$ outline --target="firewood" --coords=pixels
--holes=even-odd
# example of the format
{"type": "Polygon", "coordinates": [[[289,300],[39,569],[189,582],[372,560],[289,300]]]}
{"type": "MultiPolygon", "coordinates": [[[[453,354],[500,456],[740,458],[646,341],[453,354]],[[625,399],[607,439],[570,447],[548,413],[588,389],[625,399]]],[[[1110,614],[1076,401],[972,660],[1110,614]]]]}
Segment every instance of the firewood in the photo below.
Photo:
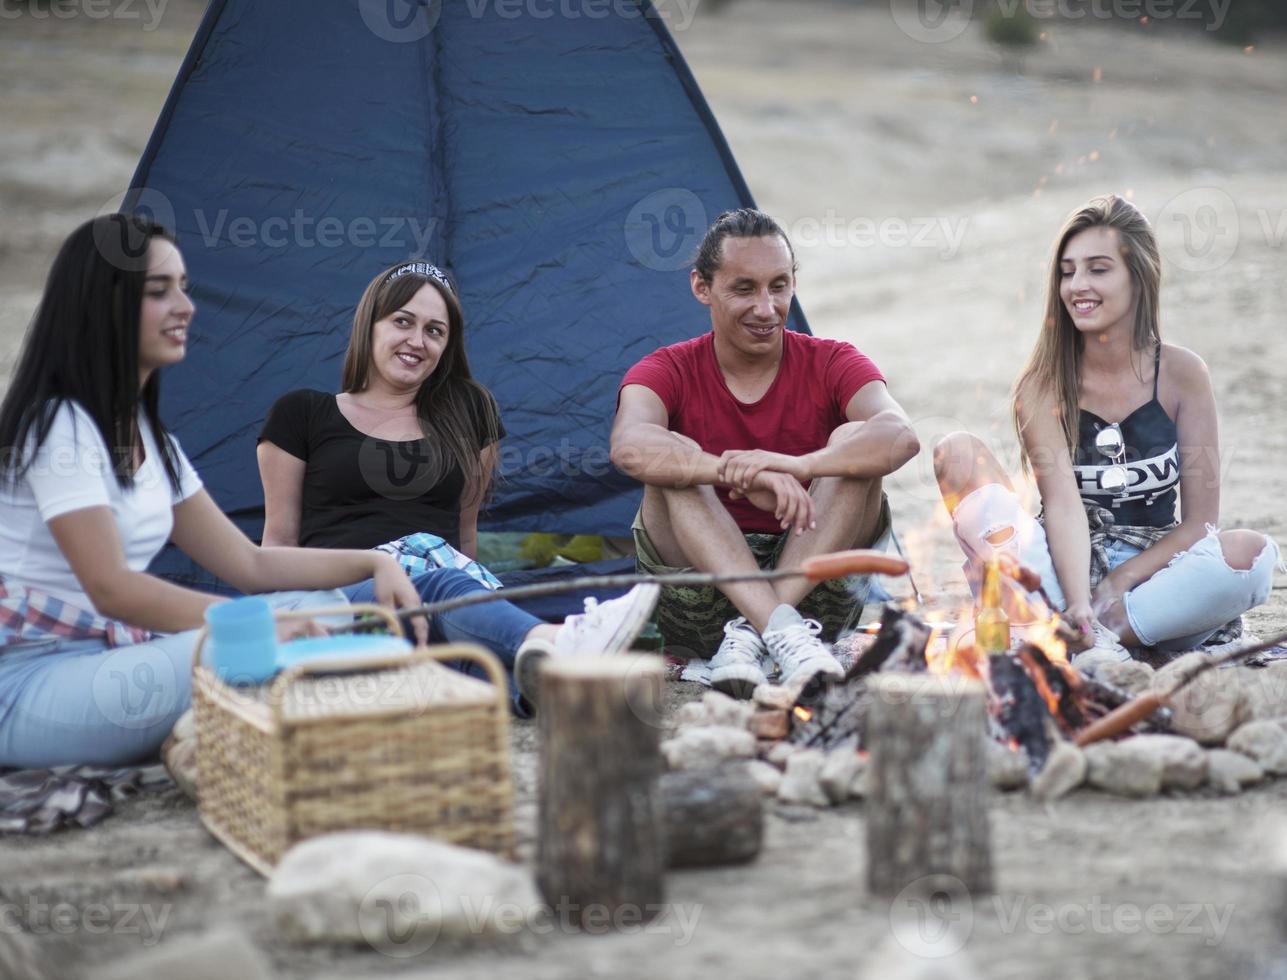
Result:
{"type": "Polygon", "coordinates": [[[664,901],[665,823],[659,783],[662,768],[657,725],[664,670],[660,658],[637,656],[553,658],[541,670],[539,726],[541,780],[538,819],[537,883],[549,905],[568,909],[573,922],[595,923],[621,909],[647,921],[664,901]]]}
{"type": "Polygon", "coordinates": [[[747,863],[759,854],[763,840],[764,820],[762,805],[763,790],[744,764],[728,764],[715,769],[668,773],[661,777],[660,793],[665,819],[667,865],[674,868],[747,863]]]}
{"type": "Polygon", "coordinates": [[[867,885],[872,895],[895,896],[911,885],[945,875],[956,878],[972,893],[990,891],[993,882],[991,836],[987,807],[990,788],[987,765],[985,689],[976,681],[921,674],[877,676],[869,680],[873,696],[867,720],[867,745],[870,755],[866,809],[867,885]]]}

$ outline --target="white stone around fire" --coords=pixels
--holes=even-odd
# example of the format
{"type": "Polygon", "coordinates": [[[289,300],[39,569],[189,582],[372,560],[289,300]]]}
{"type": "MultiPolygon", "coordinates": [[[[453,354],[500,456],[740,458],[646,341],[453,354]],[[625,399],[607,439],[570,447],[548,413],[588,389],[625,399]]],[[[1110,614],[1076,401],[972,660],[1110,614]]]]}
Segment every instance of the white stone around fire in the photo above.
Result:
{"type": "Polygon", "coordinates": [[[1242,724],[1251,721],[1287,718],[1287,662],[1277,662],[1265,668],[1239,668],[1229,673],[1236,673],[1240,681],[1241,697],[1238,713],[1238,723],[1242,724]]]}
{"type": "Polygon", "coordinates": [[[1212,749],[1207,751],[1207,783],[1218,791],[1227,794],[1236,794],[1244,787],[1264,780],[1264,771],[1257,762],[1242,753],[1225,749],[1212,749]]]}
{"type": "Polygon", "coordinates": [[[1050,802],[1061,798],[1085,782],[1088,768],[1086,754],[1072,742],[1060,741],[1052,749],[1043,768],[1032,781],[1032,793],[1035,798],[1044,802],[1050,802]]]}
{"type": "Polygon", "coordinates": [[[712,768],[729,759],[749,759],[755,756],[756,742],[754,735],[744,727],[710,726],[682,728],[674,737],[661,743],[662,754],[671,770],[691,770],[712,768]]]}
{"type": "Polygon", "coordinates": [[[763,707],[779,710],[789,710],[794,706],[797,695],[795,691],[782,686],[767,684],[761,684],[754,689],[752,698],[755,703],[763,707]]]}
{"type": "Polygon", "coordinates": [[[832,803],[839,804],[850,798],[853,785],[866,768],[868,760],[852,748],[844,748],[826,753],[826,760],[820,773],[819,782],[824,792],[832,803]]]}
{"type": "Polygon", "coordinates": [[[784,777],[778,789],[777,797],[781,802],[805,804],[821,807],[827,807],[831,801],[819,782],[827,759],[827,753],[817,749],[806,749],[789,756],[784,777]]]}
{"type": "Polygon", "coordinates": [[[1287,775],[1287,719],[1251,721],[1241,726],[1228,738],[1227,748],[1241,753],[1255,760],[1267,774],[1287,775]]]}
{"type": "Polygon", "coordinates": [[[1182,736],[1167,734],[1139,734],[1128,739],[1130,751],[1155,755],[1160,759],[1162,766],[1162,789],[1192,790],[1201,786],[1206,777],[1207,763],[1206,753],[1196,741],[1182,736]]]}
{"type": "Polygon", "coordinates": [[[776,794],[784,777],[780,769],[762,760],[753,760],[745,764],[747,772],[757,784],[763,794],[771,796],[776,794]]]}
{"type": "Polygon", "coordinates": [[[765,757],[766,761],[780,770],[784,770],[790,757],[800,751],[804,751],[803,747],[795,743],[783,741],[773,746],[765,757]]]}
{"type": "Polygon", "coordinates": [[[997,790],[1004,791],[1020,790],[1028,787],[1029,779],[1027,760],[1025,754],[989,738],[987,745],[987,761],[989,778],[992,786],[997,790]]]}
{"type": "MultiPolygon", "coordinates": [[[[1221,745],[1237,725],[1241,699],[1241,686],[1235,671],[1216,668],[1205,671],[1179,691],[1171,700],[1174,733],[1192,738],[1205,745],[1221,745]]],[[[1156,672],[1151,684],[1153,691],[1167,687],[1210,658],[1203,652],[1194,652],[1182,656],[1156,672]]]]}
{"type": "Polygon", "coordinates": [[[706,709],[709,719],[708,724],[716,726],[743,727],[748,725],[755,707],[749,702],[736,700],[718,691],[708,691],[703,695],[702,704],[706,709]]]}
{"type": "Polygon", "coordinates": [[[1131,695],[1135,695],[1147,691],[1155,672],[1148,664],[1134,660],[1105,664],[1098,670],[1098,678],[1104,682],[1110,684],[1131,695]]]}
{"type": "Polygon", "coordinates": [[[1163,758],[1155,751],[1131,749],[1135,738],[1129,738],[1119,743],[1099,742],[1086,747],[1084,751],[1088,769],[1087,780],[1091,786],[1121,796],[1140,798],[1153,796],[1160,792],[1163,782],[1163,758]]]}
{"type": "Polygon", "coordinates": [[[354,831],[321,836],[300,843],[288,851],[268,881],[267,893],[274,918],[283,934],[294,941],[366,942],[382,952],[382,944],[406,950],[406,939],[429,946],[439,937],[460,937],[517,931],[542,907],[529,871],[485,852],[411,834],[370,831],[354,831]]]}

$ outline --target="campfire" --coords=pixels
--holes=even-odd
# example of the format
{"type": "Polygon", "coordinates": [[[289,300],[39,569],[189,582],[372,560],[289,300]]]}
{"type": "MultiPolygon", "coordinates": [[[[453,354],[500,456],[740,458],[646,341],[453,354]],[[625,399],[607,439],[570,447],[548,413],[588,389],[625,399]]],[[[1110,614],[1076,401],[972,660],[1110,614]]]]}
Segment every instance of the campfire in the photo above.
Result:
{"type": "MultiPolygon", "coordinates": [[[[804,748],[863,749],[863,727],[870,704],[870,681],[874,675],[894,672],[935,674],[981,681],[987,693],[991,734],[1001,744],[1023,752],[1033,776],[1045,766],[1053,745],[1061,739],[1072,740],[1096,720],[1132,700],[1132,693],[1083,676],[1068,662],[1068,637],[1056,615],[1047,615],[1029,627],[1013,631],[1023,635],[1009,650],[988,653],[978,650],[972,641],[972,630],[960,625],[947,634],[929,625],[915,613],[892,603],[882,608],[879,631],[852,662],[842,679],[830,685],[812,684],[801,691],[789,713],[789,741],[804,748]]],[[[1139,731],[1170,732],[1170,711],[1160,707],[1140,723],[1139,731]]]]}
{"type": "Polygon", "coordinates": [[[1267,669],[1209,670],[1219,662],[1203,652],[1189,654],[1156,672],[1138,660],[1080,669],[1071,661],[1086,649],[1084,639],[1053,612],[1034,573],[1010,561],[995,566],[1012,586],[1004,601],[1011,625],[998,631],[971,606],[947,621],[925,618],[915,600],[883,605],[878,622],[848,639],[843,677],[828,682],[819,676],[799,690],[767,685],[757,688],[751,703],[733,701],[713,692],[680,710],[677,735],[662,747],[672,769],[702,768],[729,759],[748,759],[764,790],[787,802],[823,805],[865,795],[862,775],[871,746],[867,724],[879,687],[896,678],[936,680],[948,689],[981,688],[986,708],[989,771],[995,788],[1031,788],[1034,794],[1051,800],[1085,783],[1110,792],[1146,797],[1167,788],[1191,790],[1205,783],[1222,793],[1236,792],[1267,775],[1287,774],[1287,663],[1271,653],[1267,669]]]}

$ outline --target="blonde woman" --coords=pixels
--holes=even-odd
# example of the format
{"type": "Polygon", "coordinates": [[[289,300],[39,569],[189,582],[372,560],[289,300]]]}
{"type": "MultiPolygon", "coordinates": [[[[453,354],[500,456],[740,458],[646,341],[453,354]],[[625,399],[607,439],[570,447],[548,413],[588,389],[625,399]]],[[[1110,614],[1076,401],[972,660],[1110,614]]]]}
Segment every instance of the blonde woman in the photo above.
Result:
{"type": "Polygon", "coordinates": [[[935,471],[976,590],[982,563],[997,551],[1008,552],[1041,572],[1044,586],[1066,619],[1124,658],[1111,633],[1126,646],[1186,650],[1238,636],[1241,614],[1266,600],[1279,553],[1276,543],[1254,530],[1219,530],[1220,480],[1217,414],[1208,368],[1196,353],[1161,340],[1159,317],[1160,257],[1155,235],[1141,211],[1119,196],[1097,197],[1071,215],[1059,234],[1050,269],[1045,317],[1035,348],[1013,388],[1012,412],[1025,467],[1035,475],[1042,509],[1036,520],[1023,510],[1003,468],[979,439],[963,431],[948,436],[935,447],[935,471]]]}

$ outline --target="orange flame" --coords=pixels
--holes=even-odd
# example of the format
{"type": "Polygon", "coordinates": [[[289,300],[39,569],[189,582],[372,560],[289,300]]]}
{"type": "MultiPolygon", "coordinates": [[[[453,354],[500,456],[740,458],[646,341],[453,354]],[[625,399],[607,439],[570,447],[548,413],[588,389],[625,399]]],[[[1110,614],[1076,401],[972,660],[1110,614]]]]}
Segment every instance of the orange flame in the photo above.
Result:
{"type": "Polygon", "coordinates": [[[813,712],[811,709],[798,705],[794,707],[793,712],[796,718],[803,722],[807,722],[811,720],[813,716],[813,712]]]}

